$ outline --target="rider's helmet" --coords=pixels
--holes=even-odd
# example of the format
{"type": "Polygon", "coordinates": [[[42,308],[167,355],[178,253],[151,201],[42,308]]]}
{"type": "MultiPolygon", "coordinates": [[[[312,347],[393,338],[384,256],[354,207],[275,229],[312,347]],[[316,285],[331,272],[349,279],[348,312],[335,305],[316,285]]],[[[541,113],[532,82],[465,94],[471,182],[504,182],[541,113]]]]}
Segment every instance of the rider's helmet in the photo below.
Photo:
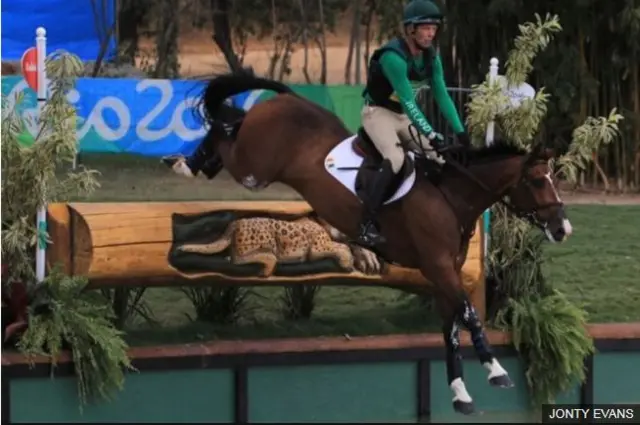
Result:
{"type": "Polygon", "coordinates": [[[403,14],[403,23],[405,26],[411,24],[434,24],[438,26],[442,24],[443,16],[437,5],[431,1],[427,0],[413,0],[405,6],[403,14]]]}

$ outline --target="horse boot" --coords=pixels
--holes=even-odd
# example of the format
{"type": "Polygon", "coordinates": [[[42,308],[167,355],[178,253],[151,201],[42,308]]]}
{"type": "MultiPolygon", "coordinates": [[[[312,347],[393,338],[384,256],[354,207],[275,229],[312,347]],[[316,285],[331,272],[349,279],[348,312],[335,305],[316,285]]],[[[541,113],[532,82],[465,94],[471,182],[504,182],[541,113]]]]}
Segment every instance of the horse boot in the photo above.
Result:
{"type": "Polygon", "coordinates": [[[193,178],[200,172],[213,154],[212,143],[208,134],[203,141],[199,144],[194,153],[187,157],[180,155],[175,155],[164,157],[162,158],[162,162],[171,167],[173,171],[180,175],[193,178]]]}
{"type": "Polygon", "coordinates": [[[375,222],[378,210],[383,204],[387,190],[395,175],[388,159],[384,159],[378,169],[376,174],[367,186],[365,196],[363,196],[364,212],[360,227],[360,232],[356,242],[371,248],[377,245],[385,243],[386,239],[380,234],[375,222]]]}
{"type": "Polygon", "coordinates": [[[210,180],[217,176],[224,166],[220,155],[217,154],[207,160],[204,165],[201,169],[201,172],[210,180]]]}

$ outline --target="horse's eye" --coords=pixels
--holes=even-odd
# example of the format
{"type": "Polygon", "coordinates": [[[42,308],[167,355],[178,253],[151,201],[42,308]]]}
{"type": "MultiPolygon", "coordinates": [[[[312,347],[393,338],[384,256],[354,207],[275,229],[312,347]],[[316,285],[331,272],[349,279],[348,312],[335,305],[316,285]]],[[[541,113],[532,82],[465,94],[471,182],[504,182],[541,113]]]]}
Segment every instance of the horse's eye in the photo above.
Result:
{"type": "Polygon", "coordinates": [[[542,189],[544,187],[546,178],[535,178],[537,179],[532,179],[531,182],[534,187],[538,189],[542,189]]]}

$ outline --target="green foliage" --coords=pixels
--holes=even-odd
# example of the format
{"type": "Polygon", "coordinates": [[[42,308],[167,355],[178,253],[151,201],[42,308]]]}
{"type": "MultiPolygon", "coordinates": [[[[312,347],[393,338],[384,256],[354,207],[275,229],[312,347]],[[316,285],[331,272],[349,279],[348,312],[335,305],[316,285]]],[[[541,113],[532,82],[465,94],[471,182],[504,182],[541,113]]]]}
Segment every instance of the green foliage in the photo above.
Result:
{"type": "Polygon", "coordinates": [[[554,291],[546,296],[517,299],[510,297],[507,307],[500,312],[497,322],[508,325],[512,332],[513,342],[528,366],[526,372],[527,383],[532,390],[533,404],[538,406],[544,403],[553,403],[559,393],[568,391],[585,379],[584,358],[594,353],[594,345],[586,327],[586,315],[582,309],[575,306],[560,292],[554,291]],[[511,316],[507,322],[503,317],[507,315],[511,316]]]}
{"type": "Polygon", "coordinates": [[[609,144],[619,135],[618,122],[623,118],[614,108],[610,113],[608,117],[588,117],[584,123],[573,131],[572,137],[573,141],[569,148],[568,152],[557,160],[556,165],[556,174],[571,182],[576,182],[578,177],[578,172],[585,170],[589,163],[592,161],[594,152],[598,150],[602,144],[609,144]]]}
{"type": "Polygon", "coordinates": [[[28,327],[18,343],[18,349],[32,359],[36,355],[48,356],[54,367],[65,343],[70,345],[77,381],[78,392],[82,405],[92,398],[111,399],[114,392],[123,388],[124,380],[124,368],[134,370],[127,355],[127,346],[122,337],[122,333],[114,328],[111,322],[113,311],[109,302],[97,291],[84,291],[87,282],[85,278],[65,276],[56,269],[36,288],[33,301],[29,309],[28,327]]]}
{"type": "Polygon", "coordinates": [[[86,280],[79,277],[66,277],[56,269],[41,283],[36,282],[34,260],[37,241],[48,241],[46,230],[36,227],[36,212],[41,205],[66,201],[73,197],[90,194],[98,185],[96,171],[80,168],[76,171],[69,169],[77,153],[76,132],[78,121],[75,108],[66,101],[66,92],[73,87],[75,78],[83,73],[83,63],[75,56],[63,51],[55,51],[46,60],[47,73],[50,79],[49,97],[36,122],[22,117],[17,110],[22,101],[21,95],[14,99],[3,97],[2,136],[2,254],[9,278],[3,281],[3,291],[16,282],[24,283],[30,296],[28,328],[19,341],[18,348],[29,357],[38,354],[50,357],[54,365],[63,348],[70,347],[78,380],[79,395],[83,404],[90,395],[108,397],[114,389],[121,388],[124,377],[122,367],[130,367],[126,352],[126,345],[111,322],[113,313],[108,303],[94,292],[84,291],[86,280]],[[34,143],[28,146],[21,143],[21,134],[34,125],[37,130],[34,143]]]}
{"type": "Polygon", "coordinates": [[[533,68],[533,60],[539,52],[545,49],[553,38],[553,34],[562,30],[558,16],[547,14],[543,22],[541,16],[535,13],[536,23],[528,22],[519,26],[521,34],[516,37],[513,48],[509,54],[509,58],[506,63],[507,72],[506,73],[507,80],[514,85],[518,85],[526,81],[527,77],[533,68]]]}
{"type": "Polygon", "coordinates": [[[284,286],[284,293],[281,298],[282,306],[282,311],[285,319],[292,320],[307,319],[311,318],[312,313],[316,305],[316,297],[322,286],[312,285],[296,285],[284,286]]]}
{"type": "Polygon", "coordinates": [[[522,147],[528,148],[537,132],[542,121],[547,112],[547,104],[549,97],[543,86],[538,90],[533,99],[524,99],[516,108],[512,105],[507,92],[525,82],[528,74],[533,67],[533,61],[537,53],[547,47],[552,38],[554,33],[561,30],[557,16],[547,15],[544,21],[536,14],[536,23],[526,23],[520,26],[521,34],[515,39],[515,47],[510,51],[506,64],[506,71],[505,76],[499,76],[492,81],[489,76],[480,84],[472,86],[471,100],[467,106],[468,113],[467,124],[470,128],[475,144],[484,143],[484,137],[488,124],[493,121],[506,138],[522,147]]]}
{"type": "MultiPolygon", "coordinates": [[[[489,271],[496,284],[490,316],[495,317],[495,324],[512,332],[514,344],[527,364],[526,373],[534,404],[552,402],[559,393],[568,389],[579,380],[584,380],[583,360],[593,351],[593,343],[587,332],[585,316],[581,309],[573,305],[547,282],[542,271],[542,238],[539,231],[520,219],[512,217],[502,205],[492,207],[492,217],[489,254],[489,271]]],[[[474,86],[468,107],[467,122],[476,143],[483,143],[487,125],[493,120],[496,133],[521,147],[531,149],[547,111],[547,103],[550,97],[542,87],[533,99],[526,99],[516,106],[512,105],[506,95],[508,90],[523,83],[532,69],[535,56],[549,45],[554,33],[561,29],[557,16],[548,15],[543,22],[536,14],[536,22],[519,25],[521,33],[516,39],[514,48],[510,51],[505,76],[474,86]]],[[[559,172],[573,177],[577,168],[584,168],[592,153],[602,143],[608,143],[616,136],[618,120],[622,117],[613,110],[608,118],[590,118],[573,132],[573,142],[565,155],[558,159],[559,172]]]]}
{"type": "Polygon", "coordinates": [[[235,324],[246,313],[250,310],[249,301],[251,296],[255,294],[250,288],[241,287],[234,285],[227,286],[187,287],[180,289],[189,299],[193,305],[196,314],[196,318],[188,317],[192,321],[196,320],[217,324],[235,324]]]}
{"type": "Polygon", "coordinates": [[[19,95],[13,99],[2,97],[2,142],[1,146],[2,168],[2,260],[11,265],[8,271],[10,280],[34,281],[33,259],[37,238],[46,238],[35,225],[35,213],[42,202],[64,202],[72,196],[89,194],[97,187],[96,171],[80,168],[76,171],[70,170],[61,178],[60,168],[69,168],[77,152],[76,133],[77,114],[74,107],[67,102],[65,92],[73,86],[74,78],[82,72],[82,62],[72,55],[57,50],[46,61],[47,73],[51,80],[50,97],[44,107],[41,115],[36,121],[20,116],[17,109],[23,101],[23,96],[19,95]],[[27,147],[19,140],[26,129],[37,125],[39,129],[32,145],[27,147]]]}

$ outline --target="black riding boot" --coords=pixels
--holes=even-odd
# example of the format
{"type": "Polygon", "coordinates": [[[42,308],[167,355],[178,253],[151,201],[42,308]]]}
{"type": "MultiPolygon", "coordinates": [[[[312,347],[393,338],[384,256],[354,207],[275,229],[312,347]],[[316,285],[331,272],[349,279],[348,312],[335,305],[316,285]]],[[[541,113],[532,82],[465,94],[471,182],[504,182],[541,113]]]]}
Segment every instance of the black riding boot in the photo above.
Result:
{"type": "Polygon", "coordinates": [[[360,227],[360,233],[358,237],[357,242],[367,246],[372,247],[386,242],[385,238],[380,234],[375,222],[378,210],[383,204],[387,190],[394,176],[390,161],[385,158],[379,167],[375,176],[367,187],[367,191],[363,198],[364,208],[364,212],[360,227]]]}

